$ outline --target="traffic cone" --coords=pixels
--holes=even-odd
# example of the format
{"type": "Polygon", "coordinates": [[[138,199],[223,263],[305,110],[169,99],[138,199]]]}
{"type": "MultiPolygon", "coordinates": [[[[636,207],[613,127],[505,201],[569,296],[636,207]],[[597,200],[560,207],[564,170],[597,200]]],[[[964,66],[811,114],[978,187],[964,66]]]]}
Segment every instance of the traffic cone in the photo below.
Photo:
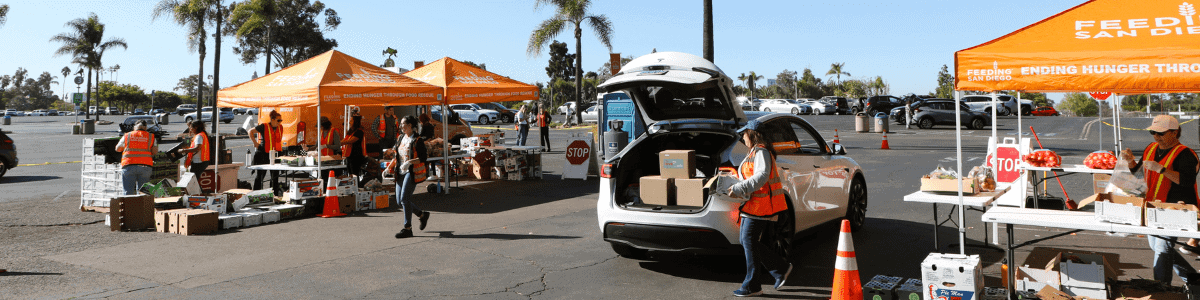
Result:
{"type": "Polygon", "coordinates": [[[835,130],[835,136],[833,142],[834,143],[839,143],[840,145],[840,138],[838,134],[838,130],[836,128],[835,130]]]}
{"type": "Polygon", "coordinates": [[[340,211],[340,205],[337,193],[337,187],[334,171],[330,171],[328,179],[327,178],[326,194],[323,212],[317,216],[324,218],[338,217],[347,215],[340,211]]]}
{"type": "Polygon", "coordinates": [[[852,239],[850,231],[850,225],[849,220],[843,220],[841,226],[840,235],[836,257],[834,277],[832,291],[831,300],[858,300],[863,299],[862,292],[862,286],[857,266],[855,253],[852,239]]]}
{"type": "Polygon", "coordinates": [[[883,137],[881,147],[880,149],[883,150],[890,150],[889,144],[886,133],[887,132],[883,133],[883,137]]]}

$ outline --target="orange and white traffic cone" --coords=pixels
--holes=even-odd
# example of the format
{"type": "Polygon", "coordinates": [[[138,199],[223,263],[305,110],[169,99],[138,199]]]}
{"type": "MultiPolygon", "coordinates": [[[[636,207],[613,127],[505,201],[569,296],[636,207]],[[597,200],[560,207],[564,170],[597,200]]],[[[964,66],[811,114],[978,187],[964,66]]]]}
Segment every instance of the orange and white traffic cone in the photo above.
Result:
{"type": "Polygon", "coordinates": [[[850,230],[850,224],[848,220],[843,220],[841,226],[840,235],[836,257],[834,277],[832,291],[831,300],[856,300],[863,299],[862,292],[862,286],[857,266],[855,252],[850,230]]]}
{"type": "Polygon", "coordinates": [[[835,136],[833,142],[834,143],[839,143],[840,145],[840,138],[838,134],[838,130],[836,128],[835,130],[835,136]]]}
{"type": "Polygon", "coordinates": [[[324,218],[338,217],[347,215],[340,211],[340,207],[339,198],[337,194],[337,186],[334,171],[330,171],[328,179],[327,178],[326,194],[323,212],[317,216],[324,218]]]}
{"type": "Polygon", "coordinates": [[[883,150],[890,150],[889,142],[888,141],[886,131],[884,134],[883,132],[883,137],[881,147],[880,149],[883,150]]]}

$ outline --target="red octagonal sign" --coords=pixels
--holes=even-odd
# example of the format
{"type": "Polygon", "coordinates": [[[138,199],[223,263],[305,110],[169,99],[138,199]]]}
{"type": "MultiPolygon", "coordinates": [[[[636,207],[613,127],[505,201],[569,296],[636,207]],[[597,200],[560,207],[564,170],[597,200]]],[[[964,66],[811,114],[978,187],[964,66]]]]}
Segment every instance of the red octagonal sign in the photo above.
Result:
{"type": "Polygon", "coordinates": [[[1092,92],[1088,94],[1090,95],[1097,100],[1103,101],[1107,99],[1111,94],[1110,92],[1092,92]]]}
{"type": "Polygon", "coordinates": [[[573,165],[579,165],[585,163],[589,159],[590,155],[590,148],[585,141],[577,140],[568,145],[566,149],[566,156],[569,163],[573,165]]]}

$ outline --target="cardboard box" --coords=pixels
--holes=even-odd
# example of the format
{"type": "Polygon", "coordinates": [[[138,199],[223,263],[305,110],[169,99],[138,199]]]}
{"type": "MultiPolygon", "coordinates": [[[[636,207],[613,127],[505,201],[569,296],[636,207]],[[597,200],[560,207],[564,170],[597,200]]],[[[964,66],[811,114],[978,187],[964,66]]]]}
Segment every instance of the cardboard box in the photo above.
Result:
{"type": "Polygon", "coordinates": [[[226,212],[227,203],[225,194],[219,194],[215,195],[192,195],[187,197],[186,201],[187,208],[196,209],[201,209],[214,211],[223,214],[226,212]]]}
{"type": "Polygon", "coordinates": [[[644,204],[653,205],[668,205],[669,201],[672,197],[674,178],[665,178],[661,176],[645,176],[640,178],[639,184],[640,186],[640,198],[644,204]]]}
{"type": "Polygon", "coordinates": [[[1145,221],[1146,226],[1160,229],[1175,230],[1193,232],[1197,232],[1197,209],[1196,205],[1159,202],[1146,202],[1145,221]]]}
{"type": "Polygon", "coordinates": [[[979,183],[974,178],[965,180],[955,179],[922,178],[920,190],[926,192],[935,192],[958,193],[958,185],[960,181],[962,185],[962,190],[964,194],[975,194],[979,192],[979,183]]]}
{"type": "Polygon", "coordinates": [[[262,220],[263,224],[270,223],[274,223],[280,221],[281,217],[279,216],[281,216],[280,212],[276,211],[263,211],[262,214],[262,220]]]}
{"type": "Polygon", "coordinates": [[[985,287],[982,294],[980,298],[982,300],[1008,300],[1008,290],[1004,288],[992,287],[985,287]]]}
{"type": "Polygon", "coordinates": [[[694,150],[664,150],[659,153],[659,164],[661,176],[667,178],[688,179],[693,177],[695,173],[696,159],[694,150]]]}
{"type": "Polygon", "coordinates": [[[108,215],[110,230],[115,231],[144,230],[148,228],[155,227],[154,212],[154,198],[149,195],[141,195],[137,196],[123,196],[110,199],[110,207],[108,215]]]}
{"type": "Polygon", "coordinates": [[[222,215],[218,216],[218,220],[219,228],[223,230],[242,227],[243,215],[234,213],[236,214],[230,214],[222,215]]]}
{"type": "Polygon", "coordinates": [[[705,189],[704,184],[705,179],[700,178],[695,179],[674,179],[673,184],[675,188],[676,197],[676,201],[675,205],[683,206],[702,207],[707,196],[708,190],[705,189]]]}
{"type": "Polygon", "coordinates": [[[263,222],[263,213],[264,212],[250,209],[249,209],[236,212],[243,217],[243,226],[246,227],[261,225],[263,222]]]}
{"type": "Polygon", "coordinates": [[[1038,291],[1047,286],[1051,286],[1057,289],[1061,287],[1057,283],[1058,274],[1044,269],[1045,268],[1037,268],[1026,265],[1018,268],[1014,282],[1016,290],[1029,291],[1027,290],[1038,291]],[[1055,281],[1051,285],[1051,280],[1055,281]]]}
{"type": "Polygon", "coordinates": [[[492,174],[491,170],[494,166],[494,162],[489,160],[482,163],[478,161],[473,161],[469,164],[470,172],[474,178],[480,180],[488,180],[492,179],[492,174]]]}
{"type": "Polygon", "coordinates": [[[302,214],[305,207],[303,205],[289,204],[282,204],[269,207],[268,210],[278,212],[280,219],[289,219],[297,217],[302,214]]]}
{"type": "Polygon", "coordinates": [[[522,173],[518,172],[509,172],[511,173],[507,173],[507,177],[506,179],[510,181],[520,181],[524,179],[524,177],[522,173]]]}
{"type": "Polygon", "coordinates": [[[1058,269],[1062,291],[1072,296],[1085,296],[1094,299],[1108,299],[1105,282],[1106,264],[1103,257],[1099,255],[1089,254],[1060,253],[1058,257],[1058,269]],[[1083,263],[1076,263],[1077,260],[1083,263]]]}
{"type": "Polygon", "coordinates": [[[353,195],[349,195],[345,196],[340,196],[338,197],[340,212],[345,213],[350,213],[355,211],[356,204],[356,197],[353,195]]]}
{"type": "Polygon", "coordinates": [[[287,192],[287,196],[292,199],[298,199],[310,197],[317,197],[322,195],[323,188],[321,185],[321,181],[317,179],[313,179],[311,180],[298,180],[289,182],[289,188],[287,192]]]}
{"type": "Polygon", "coordinates": [[[218,230],[218,213],[213,211],[190,209],[185,211],[180,211],[172,215],[171,222],[176,229],[176,233],[183,235],[192,235],[208,233],[218,230]]]}
{"type": "Polygon", "coordinates": [[[164,232],[176,233],[177,231],[171,222],[171,216],[182,211],[186,211],[188,209],[174,209],[172,210],[168,210],[155,212],[155,227],[157,232],[164,232]]]}
{"type": "Polygon", "coordinates": [[[981,295],[983,284],[979,255],[966,256],[955,254],[930,253],[921,265],[922,275],[922,282],[928,287],[923,292],[923,299],[936,299],[940,297],[945,297],[949,299],[978,300],[981,295]]]}
{"type": "Polygon", "coordinates": [[[1037,295],[1040,299],[1045,300],[1074,300],[1074,298],[1064,292],[1050,286],[1046,286],[1040,290],[1037,295]]]}
{"type": "Polygon", "coordinates": [[[1112,175],[1110,174],[1093,174],[1093,186],[1095,194],[1104,193],[1108,185],[1112,175]]]}
{"type": "Polygon", "coordinates": [[[1101,221],[1139,226],[1144,226],[1144,214],[1145,202],[1142,198],[1121,196],[1115,195],[1108,193],[1100,193],[1088,197],[1080,201],[1079,208],[1089,203],[1095,202],[1095,219],[1101,221]]]}
{"type": "Polygon", "coordinates": [[[200,186],[198,182],[198,178],[196,178],[194,173],[187,172],[180,176],[180,179],[177,183],[176,187],[180,187],[185,189],[188,194],[201,194],[200,186]]]}
{"type": "Polygon", "coordinates": [[[356,195],[356,211],[363,211],[370,210],[374,209],[374,202],[373,193],[369,192],[357,192],[356,195]]]}
{"type": "Polygon", "coordinates": [[[232,195],[226,199],[231,203],[235,202],[241,198],[245,198],[246,202],[246,205],[254,206],[259,205],[269,205],[274,204],[274,196],[272,190],[266,189],[254,191],[247,189],[230,189],[224,193],[232,195]]]}
{"type": "Polygon", "coordinates": [[[386,192],[376,192],[374,195],[375,209],[382,209],[390,207],[390,194],[386,192]]]}

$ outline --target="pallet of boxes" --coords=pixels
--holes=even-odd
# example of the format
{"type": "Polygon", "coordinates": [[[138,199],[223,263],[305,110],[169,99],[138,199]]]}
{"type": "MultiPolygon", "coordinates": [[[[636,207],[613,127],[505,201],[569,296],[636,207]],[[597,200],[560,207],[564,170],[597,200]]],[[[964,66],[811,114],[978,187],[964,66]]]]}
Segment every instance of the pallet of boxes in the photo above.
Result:
{"type": "Polygon", "coordinates": [[[484,135],[465,138],[460,141],[463,149],[471,158],[462,160],[459,165],[464,166],[463,173],[471,173],[474,178],[484,180],[493,178],[514,181],[519,181],[529,179],[543,179],[541,153],[533,154],[523,151],[509,150],[493,148],[484,148],[498,143],[496,135],[484,135]]]}
{"type": "MultiPolygon", "coordinates": [[[[647,205],[662,206],[703,207],[708,191],[705,187],[705,179],[696,177],[696,159],[694,150],[664,150],[659,153],[659,175],[644,176],[640,178],[639,186],[641,203],[647,205]]],[[[721,176],[716,176],[713,180],[718,180],[721,176]]]]}
{"type": "MultiPolygon", "coordinates": [[[[121,137],[108,137],[106,138],[84,138],[82,146],[81,169],[81,197],[80,210],[85,211],[107,212],[112,198],[124,196],[122,181],[123,170],[120,164],[122,154],[115,149],[121,137]]],[[[157,183],[166,180],[173,182],[180,179],[176,170],[178,163],[172,156],[166,153],[157,153],[154,157],[155,166],[150,181],[157,183]]]]}

